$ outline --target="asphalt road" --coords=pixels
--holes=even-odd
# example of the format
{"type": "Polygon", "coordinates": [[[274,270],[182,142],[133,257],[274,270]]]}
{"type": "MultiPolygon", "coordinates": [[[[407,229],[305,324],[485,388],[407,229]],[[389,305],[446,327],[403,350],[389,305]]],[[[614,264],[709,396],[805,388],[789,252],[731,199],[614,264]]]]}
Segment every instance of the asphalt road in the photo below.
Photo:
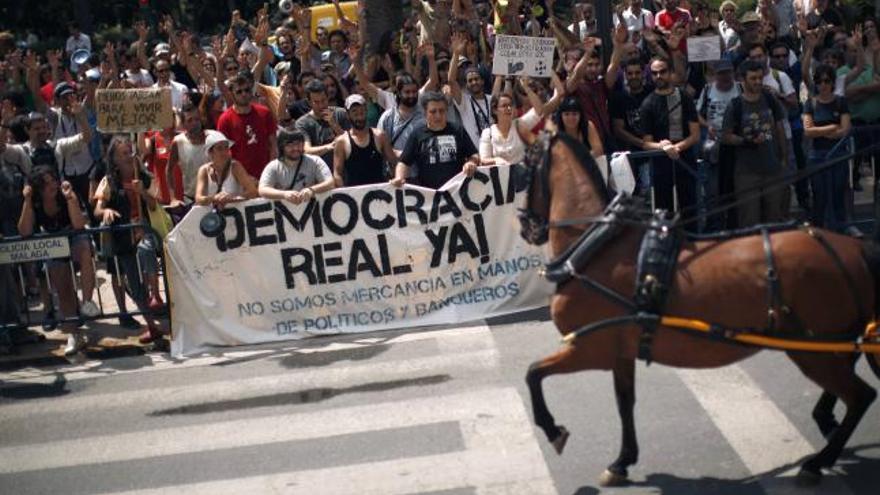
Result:
{"type": "MultiPolygon", "coordinates": [[[[597,372],[552,377],[544,382],[548,403],[556,418],[573,433],[563,456],[558,456],[533,424],[523,377],[529,363],[554,351],[560,340],[543,310],[463,327],[385,332],[243,348],[178,362],[158,353],[57,367],[22,368],[0,374],[0,494],[166,493],[417,494],[598,494],[597,477],[617,453],[619,430],[610,374],[597,372]]],[[[816,489],[795,488],[792,476],[801,460],[824,444],[809,415],[819,393],[782,354],[766,352],[734,366],[701,372],[638,364],[637,422],[641,451],[639,463],[631,470],[632,484],[608,493],[721,494],[875,494],[880,483],[880,401],[868,412],[836,467],[816,489]]],[[[863,362],[859,371],[874,388],[880,384],[863,362]]]]}

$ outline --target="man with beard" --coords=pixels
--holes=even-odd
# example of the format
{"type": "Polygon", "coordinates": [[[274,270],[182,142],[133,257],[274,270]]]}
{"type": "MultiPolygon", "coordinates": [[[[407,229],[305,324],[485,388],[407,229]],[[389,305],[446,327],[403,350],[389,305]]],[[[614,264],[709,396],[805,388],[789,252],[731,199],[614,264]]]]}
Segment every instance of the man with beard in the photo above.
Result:
{"type": "Polygon", "coordinates": [[[398,188],[406,182],[410,167],[416,166],[418,171],[417,179],[420,185],[431,188],[438,189],[461,171],[468,176],[473,176],[479,162],[477,150],[463,129],[450,124],[447,120],[448,103],[442,93],[426,92],[422,98],[422,104],[426,117],[426,124],[415,131],[407,143],[395,170],[395,177],[389,182],[398,188]]]}
{"type": "Polygon", "coordinates": [[[186,201],[191,203],[195,198],[196,180],[199,167],[210,161],[205,144],[205,134],[198,108],[190,102],[186,102],[181,111],[181,120],[185,131],[175,136],[171,145],[169,162],[166,171],[166,181],[174,190],[178,189],[177,180],[182,178],[182,187],[186,201]]]}
{"type": "Polygon", "coordinates": [[[261,197],[274,200],[286,200],[294,204],[307,203],[317,194],[334,188],[334,178],[327,164],[320,157],[304,153],[305,136],[299,131],[282,129],[278,135],[278,158],[267,164],[260,178],[258,191],[261,197]]]}
{"type": "Polygon", "coordinates": [[[334,175],[337,185],[346,187],[371,184],[382,183],[387,180],[385,163],[396,163],[397,157],[385,133],[378,129],[371,129],[367,127],[366,114],[366,99],[357,93],[346,98],[345,105],[353,129],[336,138],[334,145],[334,175]]]}
{"type": "Polygon", "coordinates": [[[485,82],[477,66],[470,66],[465,73],[466,91],[462,91],[458,78],[459,63],[455,63],[464,55],[469,41],[463,33],[453,34],[452,47],[452,61],[448,73],[448,82],[453,103],[457,109],[461,118],[462,126],[475,148],[479,144],[479,140],[483,130],[490,127],[494,122],[492,115],[492,94],[485,94],[485,82]]]}
{"type": "MultiPolygon", "coordinates": [[[[783,125],[786,120],[786,115],[779,101],[775,96],[764,89],[764,73],[766,68],[762,63],[748,59],[738,68],[743,87],[743,94],[732,101],[726,110],[723,122],[722,143],[737,147],[736,153],[735,192],[744,191],[763,183],[769,183],[783,175],[785,170],[787,143],[783,125]]],[[[739,228],[748,227],[758,224],[779,221],[784,218],[783,203],[785,191],[778,189],[763,191],[762,195],[738,205],[739,228]]]]}
{"type": "Polygon", "coordinates": [[[685,218],[692,216],[696,197],[696,187],[694,174],[694,161],[690,150],[700,139],[700,130],[696,109],[693,101],[686,92],[672,84],[672,73],[670,64],[666,59],[655,57],[650,64],[650,71],[655,84],[655,91],[646,97],[640,108],[640,113],[644,135],[644,149],[663,151],[666,156],[652,158],[652,182],[656,207],[670,211],[676,210],[676,198],[678,210],[688,209],[685,218]]]}
{"type": "Polygon", "coordinates": [[[305,136],[305,152],[322,158],[325,163],[333,163],[334,142],[335,138],[343,134],[350,126],[345,109],[330,106],[326,88],[323,82],[317,78],[307,84],[304,89],[311,110],[296,121],[295,128],[305,136]]]}
{"type": "MultiPolygon", "coordinates": [[[[643,135],[641,128],[640,106],[646,97],[653,91],[653,87],[649,87],[644,84],[643,66],[639,59],[635,58],[626,61],[623,65],[626,85],[613,93],[609,104],[609,108],[614,134],[620,148],[631,151],[642,151],[644,144],[643,135]]],[[[649,186],[649,171],[641,165],[648,165],[646,160],[633,160],[631,164],[639,179],[639,191],[644,192],[649,186]]]]}
{"type": "Polygon", "coordinates": [[[233,106],[224,111],[218,120],[217,129],[237,145],[232,148],[232,157],[241,163],[250,175],[255,178],[260,176],[267,163],[276,156],[277,147],[276,142],[276,134],[277,125],[271,111],[265,106],[252,103],[253,95],[253,81],[248,72],[241,72],[232,78],[231,85],[231,91],[233,95],[233,106]]]}

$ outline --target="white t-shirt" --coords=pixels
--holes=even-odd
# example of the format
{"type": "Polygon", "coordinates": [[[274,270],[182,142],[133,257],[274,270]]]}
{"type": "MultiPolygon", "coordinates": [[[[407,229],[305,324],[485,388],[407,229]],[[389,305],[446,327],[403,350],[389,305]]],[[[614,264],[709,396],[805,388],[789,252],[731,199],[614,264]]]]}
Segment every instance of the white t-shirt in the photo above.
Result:
{"type": "Polygon", "coordinates": [[[491,111],[492,94],[485,94],[480,98],[474,98],[469,91],[462,91],[461,104],[455,102],[455,106],[458,110],[460,115],[462,126],[470,138],[473,144],[477,147],[479,143],[482,130],[490,127],[494,122],[491,111]],[[479,118],[480,124],[477,123],[479,118]]]}
{"type": "Polygon", "coordinates": [[[733,99],[741,94],[740,90],[738,85],[734,83],[729,91],[722,91],[714,84],[707,85],[702,93],[701,93],[697,103],[697,108],[700,114],[705,107],[705,117],[709,127],[717,131],[722,130],[724,115],[727,107],[733,99]]]}
{"type": "MultiPolygon", "coordinates": [[[[623,11],[622,16],[629,32],[631,36],[634,31],[640,33],[645,28],[653,28],[655,24],[654,14],[650,11],[642,8],[640,13],[633,13],[631,8],[628,8],[623,11]]],[[[612,16],[614,26],[616,27],[620,23],[618,16],[612,16]]]]}
{"type": "MultiPolygon", "coordinates": [[[[59,168],[59,173],[61,172],[60,168],[65,159],[78,152],[86,148],[87,143],[83,138],[83,134],[80,133],[73,136],[61,138],[48,142],[49,146],[53,148],[55,158],[59,168]]],[[[32,168],[31,156],[33,149],[29,141],[21,144],[8,144],[5,151],[0,158],[11,163],[16,163],[21,167],[24,173],[29,174],[32,168]]]]}
{"type": "MultiPolygon", "coordinates": [[[[171,89],[172,107],[176,110],[180,110],[187,99],[187,95],[189,92],[189,88],[185,85],[172,80],[169,81],[171,89]]],[[[152,85],[155,89],[160,87],[158,82],[152,85]]]]}
{"type": "Polygon", "coordinates": [[[125,69],[125,78],[134,85],[139,88],[143,88],[151,86],[154,84],[154,80],[148,71],[140,68],[138,72],[134,72],[129,69],[125,69]]]}
{"type": "MultiPolygon", "coordinates": [[[[785,99],[796,93],[792,82],[790,78],[785,72],[772,69],[769,69],[762,82],[764,86],[772,88],[779,92],[785,99]]],[[[783,120],[783,126],[785,130],[785,134],[786,138],[791,139],[792,135],[791,128],[787,118],[783,120]]],[[[783,109],[787,112],[787,107],[781,102],[779,103],[783,105],[783,109]]]]}
{"type": "Polygon", "coordinates": [[[195,194],[197,179],[197,174],[200,166],[210,161],[205,147],[205,143],[199,144],[193,144],[184,132],[174,136],[173,142],[177,149],[179,164],[182,173],[184,194],[188,197],[195,198],[195,194]]]}
{"type": "Polygon", "coordinates": [[[481,158],[499,158],[508,164],[513,164],[521,162],[525,158],[526,144],[522,139],[517,129],[517,122],[522,121],[529,130],[537,124],[540,119],[538,115],[534,109],[530,109],[528,112],[518,119],[514,120],[506,138],[502,134],[495,123],[489,128],[483,130],[479,144],[479,153],[481,158]]]}
{"type": "Polygon", "coordinates": [[[329,167],[321,157],[303,153],[301,166],[297,174],[298,163],[287,163],[279,159],[271,160],[262,171],[259,182],[259,187],[270,187],[281,190],[299,190],[313,186],[328,179],[332,178],[332,173],[329,167]],[[297,173],[295,180],[294,173],[297,173]]]}

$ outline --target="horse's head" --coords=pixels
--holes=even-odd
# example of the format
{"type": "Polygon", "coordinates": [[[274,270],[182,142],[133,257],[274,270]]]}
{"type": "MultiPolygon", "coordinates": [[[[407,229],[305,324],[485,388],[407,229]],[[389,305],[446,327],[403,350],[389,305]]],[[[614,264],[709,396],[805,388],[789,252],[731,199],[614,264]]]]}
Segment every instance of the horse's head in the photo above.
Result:
{"type": "Polygon", "coordinates": [[[597,198],[598,205],[585,214],[598,214],[610,200],[610,196],[600,171],[586,147],[566,134],[551,135],[545,131],[529,149],[524,162],[513,167],[518,192],[525,189],[527,197],[524,208],[520,209],[519,218],[521,225],[521,235],[529,244],[542,245],[548,241],[550,228],[553,224],[553,205],[551,193],[555,187],[553,183],[554,177],[561,181],[568,181],[572,184],[584,185],[583,191],[575,197],[563,198],[564,201],[573,202],[573,208],[581,201],[589,201],[591,197],[597,198]],[[558,165],[556,171],[551,174],[551,166],[555,161],[558,165]],[[575,163],[578,167],[570,167],[575,163]]]}

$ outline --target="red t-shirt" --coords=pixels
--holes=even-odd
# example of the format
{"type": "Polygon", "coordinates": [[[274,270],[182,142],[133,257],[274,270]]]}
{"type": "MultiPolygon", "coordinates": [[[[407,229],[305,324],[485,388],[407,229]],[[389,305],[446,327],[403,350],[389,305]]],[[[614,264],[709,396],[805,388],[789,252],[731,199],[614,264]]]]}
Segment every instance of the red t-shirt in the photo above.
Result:
{"type": "Polygon", "coordinates": [[[584,79],[577,87],[574,94],[580,104],[583,114],[593,123],[597,130],[604,145],[609,149],[608,144],[612,135],[612,130],[608,108],[609,92],[603,77],[593,81],[584,79]]]}
{"type": "MultiPolygon", "coordinates": [[[[147,132],[147,137],[153,141],[153,152],[148,158],[147,165],[149,170],[153,175],[158,183],[160,195],[159,201],[164,204],[169,204],[172,198],[169,185],[167,182],[166,170],[170,154],[170,147],[165,142],[161,132],[155,131],[147,132]]],[[[181,170],[179,166],[175,171],[174,176],[174,198],[180,200],[183,198],[183,190],[182,185],[183,183],[181,170]]]]}
{"type": "MultiPolygon", "coordinates": [[[[661,10],[656,17],[656,24],[666,31],[671,31],[675,23],[680,21],[686,28],[691,19],[690,12],[681,8],[677,8],[673,11],[661,10]]],[[[679,46],[679,50],[686,54],[686,37],[683,37],[680,42],[679,46]]]]}
{"type": "Polygon", "coordinates": [[[252,177],[259,179],[262,171],[270,160],[269,138],[275,135],[277,126],[274,118],[267,107],[257,104],[252,104],[252,111],[246,114],[239,114],[231,107],[224,111],[218,121],[217,129],[234,142],[231,151],[233,158],[240,162],[252,177]]]}
{"type": "Polygon", "coordinates": [[[46,103],[48,105],[52,105],[54,98],[54,82],[49,81],[51,82],[47,83],[40,88],[40,94],[42,98],[46,103]]]}

